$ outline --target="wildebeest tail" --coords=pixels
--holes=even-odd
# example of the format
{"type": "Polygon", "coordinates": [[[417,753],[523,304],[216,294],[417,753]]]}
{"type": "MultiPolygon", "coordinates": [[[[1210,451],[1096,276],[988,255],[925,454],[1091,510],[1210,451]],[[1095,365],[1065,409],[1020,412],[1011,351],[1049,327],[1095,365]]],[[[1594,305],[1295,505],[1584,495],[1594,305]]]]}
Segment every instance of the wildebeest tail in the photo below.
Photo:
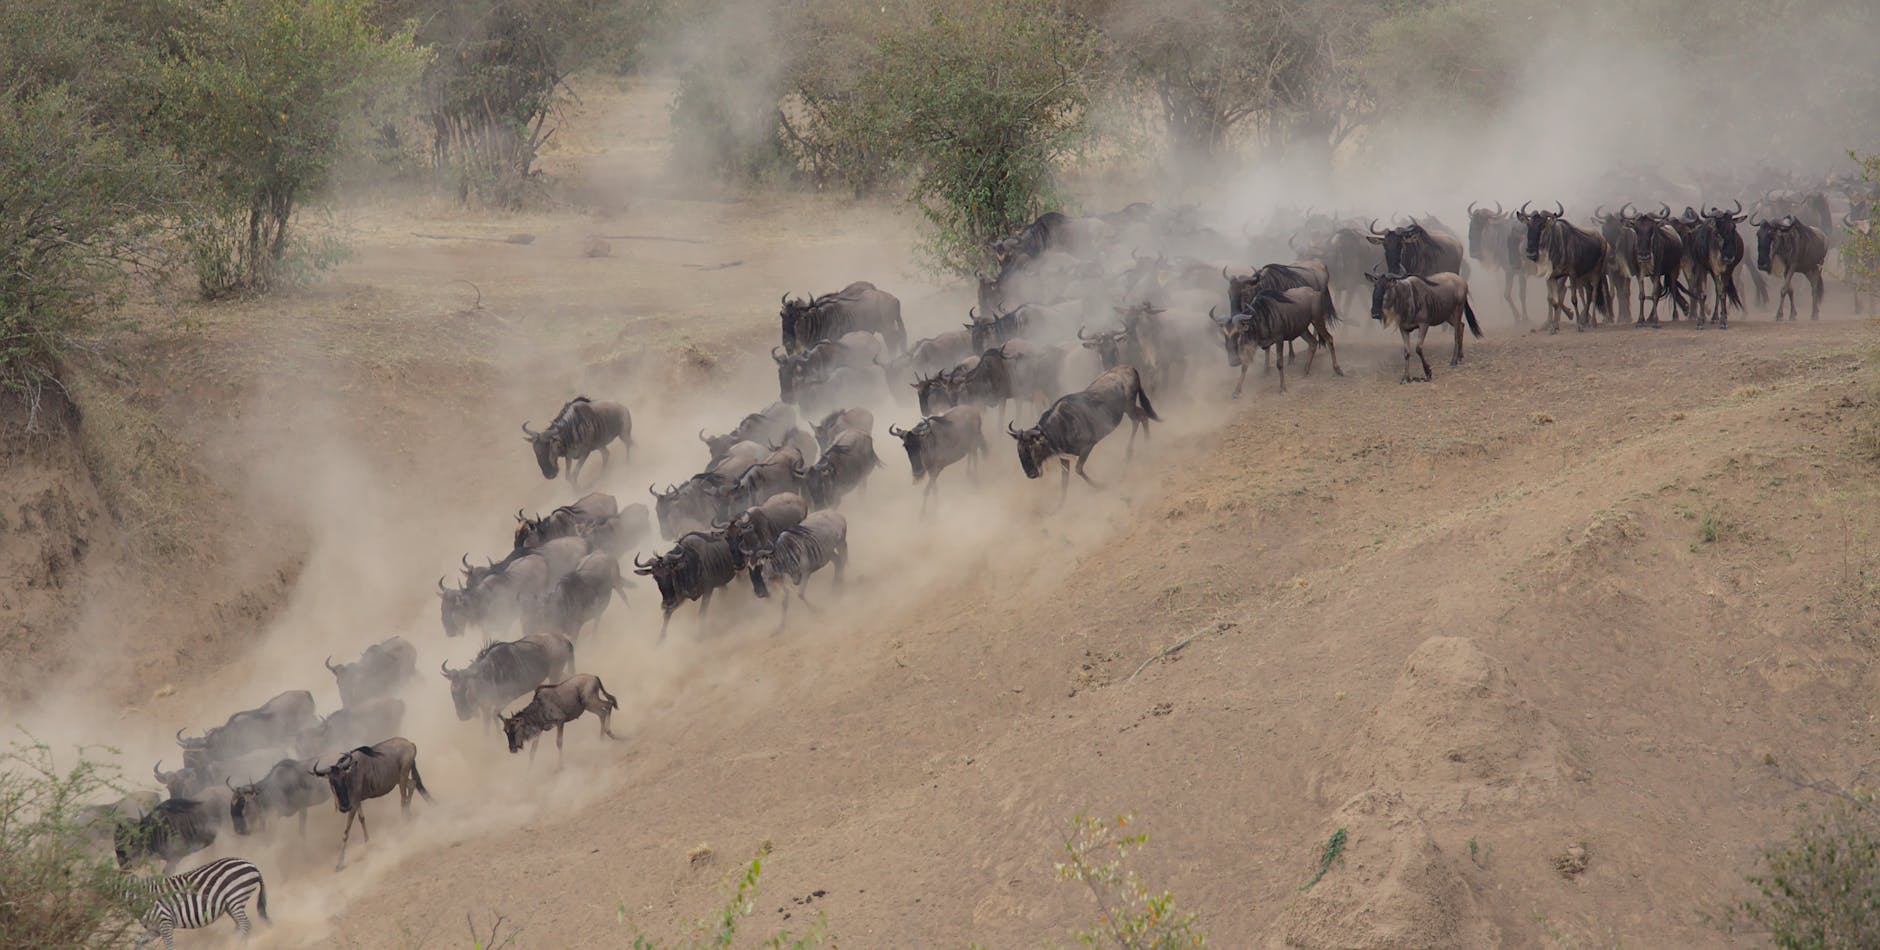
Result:
{"type": "Polygon", "coordinates": [[[1671,297],[1674,308],[1674,313],[1681,311],[1688,312],[1691,306],[1688,296],[1688,291],[1683,287],[1680,275],[1675,270],[1669,279],[1667,293],[1671,297]]]}
{"type": "Polygon", "coordinates": [[[1140,408],[1149,420],[1161,421],[1150,402],[1145,389],[1141,383],[1140,374],[1137,373],[1136,400],[1140,408]]]}
{"type": "Polygon", "coordinates": [[[418,769],[414,756],[411,766],[411,775],[413,784],[417,792],[428,802],[434,801],[425,787],[418,769]]]}
{"type": "Polygon", "coordinates": [[[619,704],[616,697],[607,691],[604,686],[597,683],[597,690],[602,699],[607,703],[607,707],[610,712],[619,709],[619,704]]]}
{"type": "Polygon", "coordinates": [[[1327,289],[1322,296],[1324,308],[1324,314],[1327,322],[1340,322],[1340,317],[1337,311],[1332,293],[1327,289]]]}
{"type": "Polygon", "coordinates": [[[1605,268],[1600,269],[1595,281],[1594,292],[1594,306],[1598,313],[1610,319],[1613,315],[1613,307],[1612,290],[1609,278],[1605,268]]]}
{"type": "Polygon", "coordinates": [[[1463,303],[1464,316],[1469,329],[1475,338],[1482,338],[1483,334],[1479,326],[1468,295],[1466,290],[1463,303]]]}
{"type": "Polygon", "coordinates": [[[1736,285],[1735,272],[1731,271],[1724,274],[1721,283],[1721,292],[1727,304],[1741,311],[1745,309],[1736,285]]]}

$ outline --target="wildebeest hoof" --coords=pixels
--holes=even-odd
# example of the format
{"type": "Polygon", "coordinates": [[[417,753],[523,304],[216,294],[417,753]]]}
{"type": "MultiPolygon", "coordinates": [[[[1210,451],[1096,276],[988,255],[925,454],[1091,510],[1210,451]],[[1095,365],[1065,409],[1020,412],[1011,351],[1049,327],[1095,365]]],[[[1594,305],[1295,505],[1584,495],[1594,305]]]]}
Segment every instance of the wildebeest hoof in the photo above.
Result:
{"type": "Polygon", "coordinates": [[[1345,376],[1341,369],[1334,367],[1334,374],[1341,377],[1345,376]]]}

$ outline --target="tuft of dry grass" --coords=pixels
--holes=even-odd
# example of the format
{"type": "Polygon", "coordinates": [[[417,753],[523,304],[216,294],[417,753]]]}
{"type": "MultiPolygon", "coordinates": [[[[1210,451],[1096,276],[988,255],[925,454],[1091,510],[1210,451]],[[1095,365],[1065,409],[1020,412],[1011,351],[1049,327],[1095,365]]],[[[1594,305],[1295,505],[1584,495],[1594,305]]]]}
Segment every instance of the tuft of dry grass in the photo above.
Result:
{"type": "Polygon", "coordinates": [[[1537,411],[1530,415],[1530,421],[1535,425],[1540,426],[1551,425],[1555,423],[1555,418],[1551,413],[1537,411]]]}

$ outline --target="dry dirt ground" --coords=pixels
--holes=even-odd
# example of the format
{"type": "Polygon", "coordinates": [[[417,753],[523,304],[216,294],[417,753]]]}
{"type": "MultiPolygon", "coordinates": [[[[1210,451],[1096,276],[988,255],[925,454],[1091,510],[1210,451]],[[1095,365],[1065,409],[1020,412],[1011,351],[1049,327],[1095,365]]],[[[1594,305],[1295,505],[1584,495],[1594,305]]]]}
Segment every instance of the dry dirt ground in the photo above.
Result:
{"type": "Polygon", "coordinates": [[[9,436],[0,495],[0,612],[13,718],[42,735],[123,745],[136,773],[178,725],[202,726],[281,689],[303,687],[334,703],[319,659],[400,632],[421,652],[406,725],[435,803],[372,806],[374,836],[334,875],[335,815],[216,849],[260,857],[270,874],[271,946],[468,946],[463,916],[506,915],[524,947],[625,946],[640,929],[669,933],[720,905],[726,875],[767,851],[751,932],[801,928],[820,911],[845,947],[1034,946],[1093,916],[1087,893],[1053,879],[1054,855],[1071,815],[1132,813],[1153,839],[1131,866],[1194,912],[1219,947],[1754,946],[1709,924],[1810,797],[1785,778],[1854,779],[1873,755],[1880,542],[1871,329],[1838,294],[1819,324],[1746,319],[1726,333],[1616,328],[1546,338],[1498,321],[1431,385],[1399,385],[1396,341],[1352,314],[1340,336],[1345,379],[1321,371],[1280,397],[1258,376],[1236,404],[1225,367],[1209,367],[1201,391],[1157,398],[1165,422],[1126,464],[1121,433],[1091,460],[1103,490],[1024,481],[1003,436],[975,478],[949,472],[938,512],[923,520],[899,451],[877,422],[884,463],[867,496],[847,505],[856,559],[840,592],[820,580],[780,634],[772,605],[728,597],[703,631],[688,606],[661,645],[650,583],[582,643],[581,663],[623,700],[613,745],[587,720],[569,728],[566,766],[505,755],[500,738],[454,718],[434,663],[465,661],[476,644],[443,638],[430,590],[464,551],[498,556],[514,507],[547,508],[570,494],[533,471],[515,429],[578,389],[627,399],[640,429],[633,457],[603,480],[625,502],[698,466],[697,427],[720,429],[767,398],[776,293],[831,289],[863,275],[902,295],[917,336],[945,328],[965,299],[913,269],[906,212],[813,196],[700,198],[657,184],[659,93],[589,91],[552,165],[598,208],[495,219],[407,201],[347,209],[361,252],[326,286],[266,303],[189,308],[190,332],[152,334],[120,388],[187,451],[197,511],[181,554],[139,554],[109,517],[70,439],[9,436]],[[72,685],[23,671],[53,663],[116,701],[70,720],[72,685]],[[1344,828],[1348,847],[1318,885],[1301,892],[1329,836],[1344,828]],[[613,239],[611,258],[580,255],[590,234],[648,234],[707,243],[613,239]],[[535,236],[530,245],[412,238],[411,232],[535,236]]]}

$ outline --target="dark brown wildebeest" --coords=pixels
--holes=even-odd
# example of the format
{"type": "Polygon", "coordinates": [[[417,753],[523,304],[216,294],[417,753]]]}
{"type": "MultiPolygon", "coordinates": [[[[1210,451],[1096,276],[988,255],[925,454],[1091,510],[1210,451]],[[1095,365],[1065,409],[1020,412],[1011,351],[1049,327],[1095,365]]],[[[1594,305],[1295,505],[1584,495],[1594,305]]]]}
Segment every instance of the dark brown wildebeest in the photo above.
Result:
{"type": "Polygon", "coordinates": [[[1466,273],[1463,244],[1460,239],[1444,230],[1427,228],[1412,217],[1409,224],[1382,231],[1377,231],[1375,219],[1371,223],[1365,239],[1383,248],[1385,273],[1406,273],[1424,276],[1445,272],[1466,273]]]}
{"type": "Polygon", "coordinates": [[[1569,313],[1575,317],[1576,331],[1596,323],[1595,311],[1611,320],[1613,309],[1606,265],[1609,248],[1602,235],[1576,227],[1564,219],[1564,208],[1557,202],[1556,212],[1527,211],[1527,202],[1515,213],[1526,227],[1526,258],[1537,263],[1544,252],[1547,256],[1549,312],[1545,324],[1550,334],[1558,332],[1561,315],[1569,313]]]}
{"type": "Polygon", "coordinates": [[[784,493],[770,497],[764,504],[749,508],[723,524],[713,526],[723,531],[732,550],[742,566],[755,551],[770,544],[781,530],[799,523],[809,514],[808,502],[800,495],[795,493],[784,493]]]}
{"type": "Polygon", "coordinates": [[[342,706],[351,706],[388,694],[416,674],[416,650],[405,639],[395,636],[368,647],[355,662],[335,665],[329,655],[324,665],[336,678],[342,706]]]}
{"type": "Polygon", "coordinates": [[[747,442],[754,443],[760,448],[773,444],[780,444],[798,424],[798,413],[795,405],[781,401],[770,404],[761,412],[746,415],[728,434],[717,436],[706,436],[702,430],[697,437],[706,445],[710,454],[707,469],[716,466],[736,447],[747,442]]]}
{"type": "Polygon", "coordinates": [[[904,351],[907,337],[901,316],[900,300],[865,281],[856,281],[839,292],[806,298],[790,299],[786,293],[781,300],[781,345],[787,354],[796,354],[824,340],[837,338],[852,331],[871,331],[879,334],[893,353],[904,351]]]}
{"type": "Polygon", "coordinates": [[[699,600],[701,625],[709,606],[712,595],[735,579],[739,566],[739,559],[723,532],[692,531],[681,536],[668,553],[644,562],[637,554],[634,561],[636,575],[652,576],[661,593],[662,621],[659,638],[663,642],[672,614],[684,601],[699,600]]]}
{"type": "Polygon", "coordinates": [[[343,869],[345,852],[354,820],[358,821],[365,841],[369,843],[369,831],[362,808],[365,801],[390,794],[395,788],[400,794],[401,814],[407,813],[414,790],[428,802],[433,801],[416,767],[416,745],[403,737],[392,737],[369,746],[363,745],[341,755],[331,767],[322,772],[315,763],[309,770],[310,774],[328,780],[338,811],[348,815],[335,870],[343,869]]]}
{"type": "MultiPolygon", "coordinates": [[[[840,587],[848,555],[846,519],[837,511],[820,511],[810,514],[801,524],[781,530],[771,545],[756,552],[751,559],[749,573],[755,595],[761,599],[769,596],[768,582],[786,581],[795,588],[798,599],[809,604],[803,594],[808,577],[825,566],[834,565],[834,586],[840,587]]],[[[787,592],[781,599],[782,607],[779,630],[786,624],[789,598],[787,592]]]]}
{"type": "Polygon", "coordinates": [[[1519,323],[1526,323],[1529,317],[1526,297],[1529,265],[1522,252],[1524,232],[1516,223],[1514,216],[1504,211],[1498,201],[1495,210],[1478,209],[1472,201],[1468,207],[1469,220],[1468,245],[1470,257],[1501,271],[1503,275],[1504,299],[1519,323]]]}
{"type": "MultiPolygon", "coordinates": [[[[1741,203],[1737,200],[1735,212],[1714,208],[1702,214],[1696,229],[1705,236],[1698,244],[1708,254],[1698,263],[1708,268],[1708,281],[1717,291],[1710,318],[1721,329],[1727,329],[1728,309],[1733,306],[1740,311],[1744,308],[1734,275],[1746,256],[1746,247],[1736,227],[1748,217],[1741,213],[1741,203]]],[[[1700,314],[1699,329],[1704,327],[1700,314]]]]}
{"type": "Polygon", "coordinates": [[[826,451],[840,432],[852,429],[872,434],[874,418],[872,412],[863,408],[836,409],[814,425],[814,435],[820,451],[826,451]]]}
{"type": "Polygon", "coordinates": [[[558,766],[562,763],[564,725],[587,713],[593,714],[599,719],[602,737],[618,740],[609,727],[611,715],[619,706],[617,699],[608,693],[598,677],[591,674],[579,674],[556,684],[537,687],[529,704],[512,716],[501,717],[508,748],[512,754],[520,752],[524,744],[528,744],[531,764],[541,735],[550,727],[555,729],[558,766]]]}
{"type": "Polygon", "coordinates": [[[1689,309],[1690,305],[1680,281],[1685,255],[1682,239],[1677,231],[1660,217],[1652,214],[1639,214],[1628,218],[1628,225],[1634,232],[1635,271],[1639,276],[1639,326],[1660,326],[1657,314],[1659,303],[1667,294],[1672,300],[1672,319],[1676,320],[1680,311],[1689,309]],[[1650,312],[1646,312],[1645,301],[1649,291],[1651,298],[1650,312]]]}
{"type": "Polygon", "coordinates": [[[469,665],[459,670],[452,670],[442,661],[439,668],[449,683],[454,707],[460,722],[480,717],[486,724],[496,709],[550,679],[563,662],[551,645],[537,638],[528,637],[515,641],[501,641],[485,645],[469,665]]]}
{"type": "Polygon", "coordinates": [[[134,823],[125,822],[118,825],[114,834],[114,848],[119,868],[128,868],[135,861],[148,855],[163,861],[163,874],[170,874],[181,859],[212,846],[227,819],[229,806],[218,794],[211,797],[165,800],[134,823]]]}
{"type": "Polygon", "coordinates": [[[1632,300],[1631,294],[1632,282],[1640,276],[1636,270],[1636,233],[1628,226],[1629,220],[1624,206],[1614,215],[1604,215],[1602,205],[1597,207],[1592,217],[1608,247],[1606,262],[1607,276],[1613,292],[1616,314],[1606,322],[1632,323],[1635,319],[1631,312],[1632,300]]]}
{"type": "Polygon", "coordinates": [[[1143,388],[1139,372],[1127,364],[1105,371],[1082,391],[1061,397],[1043,413],[1036,425],[1022,432],[1009,423],[1006,430],[1015,440],[1021,466],[1028,478],[1035,479],[1042,475],[1044,465],[1054,458],[1060,461],[1062,472],[1059,503],[1066,497],[1073,459],[1077,475],[1093,487],[1098,487],[1084,470],[1087,459],[1098,443],[1128,417],[1132,422],[1125,460],[1133,454],[1133,442],[1138,428],[1147,435],[1149,421],[1160,421],[1143,388]]]}
{"type": "Polygon", "coordinates": [[[619,513],[602,519],[590,525],[580,525],[579,530],[580,536],[588,540],[592,548],[606,553],[618,559],[625,556],[640,539],[650,534],[652,529],[651,512],[644,504],[632,503],[621,509],[619,513]]]}
{"type": "Polygon", "coordinates": [[[184,769],[207,772],[213,763],[233,761],[246,754],[262,750],[284,748],[305,728],[315,720],[315,704],[310,691],[295,690],[277,694],[260,707],[231,714],[223,725],[209,729],[198,738],[185,738],[180,728],[176,735],[177,744],[184,749],[184,769]]]}
{"type": "Polygon", "coordinates": [[[798,473],[802,479],[803,494],[816,508],[838,507],[842,498],[851,491],[865,487],[867,476],[875,469],[884,467],[875,452],[871,434],[854,430],[848,430],[839,434],[818,462],[798,473]]]}
{"type": "Polygon", "coordinates": [[[526,421],[522,425],[526,441],[530,442],[543,477],[550,480],[556,478],[558,467],[564,468],[567,481],[572,485],[578,484],[579,473],[589,455],[597,450],[601,455],[602,477],[610,463],[609,444],[617,439],[622,443],[623,457],[631,448],[631,415],[620,403],[592,401],[582,394],[565,404],[552,422],[541,431],[532,430],[526,421]]]}
{"type": "Polygon", "coordinates": [[[554,586],[537,597],[523,614],[524,635],[551,633],[565,637],[571,645],[590,622],[597,627],[613,597],[617,594],[623,604],[627,603],[627,586],[614,556],[597,552],[584,558],[573,571],[560,578],[554,586]]]}
{"type": "Polygon", "coordinates": [[[1423,342],[1430,328],[1446,324],[1454,326],[1455,342],[1450,367],[1458,366],[1463,359],[1463,324],[1465,320],[1471,333],[1479,339],[1482,335],[1469,301],[1469,291],[1466,279],[1456,274],[1439,274],[1431,277],[1374,274],[1374,312],[1379,313],[1386,328],[1393,325],[1399,329],[1404,348],[1404,374],[1401,382],[1418,381],[1411,375],[1409,360],[1413,353],[1423,367],[1422,381],[1430,381],[1434,375],[1423,353],[1423,342]],[[1411,334],[1415,333],[1415,344],[1411,343],[1411,334]]]}
{"type": "Polygon", "coordinates": [[[1790,320],[1797,320],[1797,309],[1792,288],[1792,277],[1799,272],[1804,276],[1811,290],[1811,319],[1819,319],[1819,304],[1824,292],[1822,276],[1828,249],[1826,235],[1820,230],[1789,215],[1777,221],[1749,222],[1757,228],[1758,252],[1757,269],[1782,279],[1782,286],[1776,303],[1775,320],[1782,320],[1784,301],[1788,305],[1790,320]]]}
{"type": "Polygon", "coordinates": [[[1383,248],[1369,242],[1365,229],[1354,224],[1345,224],[1335,228],[1329,237],[1308,247],[1299,248],[1296,252],[1300,257],[1316,259],[1324,263],[1328,271],[1330,285],[1336,296],[1345,300],[1344,309],[1349,310],[1355,295],[1366,288],[1364,274],[1383,267],[1383,248]]]}
{"type": "Polygon", "coordinates": [[[298,816],[299,833],[304,838],[307,813],[310,808],[326,801],[331,796],[329,785],[311,775],[309,769],[317,762],[282,758],[260,779],[238,787],[228,784],[231,792],[230,813],[233,829],[239,835],[248,835],[252,826],[263,826],[269,818],[298,816]]]}
{"type": "Polygon", "coordinates": [[[1251,356],[1256,349],[1273,351],[1279,371],[1279,392],[1284,393],[1285,344],[1303,337],[1308,343],[1308,353],[1305,374],[1309,375],[1318,348],[1323,344],[1330,353],[1335,374],[1342,376],[1328,324],[1339,320],[1329,295],[1309,287],[1298,287],[1285,291],[1262,290],[1253,296],[1246,311],[1234,315],[1223,322],[1217,320],[1225,339],[1231,363],[1237,363],[1241,371],[1232,398],[1241,396],[1251,356]]]}
{"type": "Polygon", "coordinates": [[[977,461],[986,454],[987,448],[982,428],[982,416],[978,409],[970,406],[958,406],[938,415],[925,418],[910,429],[903,429],[890,426],[889,433],[901,440],[909,459],[914,481],[927,480],[922,497],[922,512],[926,511],[929,497],[937,495],[937,478],[943,469],[963,459],[967,461],[970,472],[976,472],[977,461]]]}
{"type": "Polygon", "coordinates": [[[309,757],[340,751],[384,735],[397,733],[401,728],[406,706],[403,701],[395,697],[382,696],[343,708],[304,730],[296,739],[295,750],[301,757],[309,757]]]}
{"type": "Polygon", "coordinates": [[[513,539],[513,547],[519,549],[538,547],[554,539],[580,534],[582,530],[618,513],[618,503],[613,495],[601,492],[591,492],[569,505],[558,507],[545,516],[526,517],[520,508],[517,512],[517,524],[513,539]]]}

